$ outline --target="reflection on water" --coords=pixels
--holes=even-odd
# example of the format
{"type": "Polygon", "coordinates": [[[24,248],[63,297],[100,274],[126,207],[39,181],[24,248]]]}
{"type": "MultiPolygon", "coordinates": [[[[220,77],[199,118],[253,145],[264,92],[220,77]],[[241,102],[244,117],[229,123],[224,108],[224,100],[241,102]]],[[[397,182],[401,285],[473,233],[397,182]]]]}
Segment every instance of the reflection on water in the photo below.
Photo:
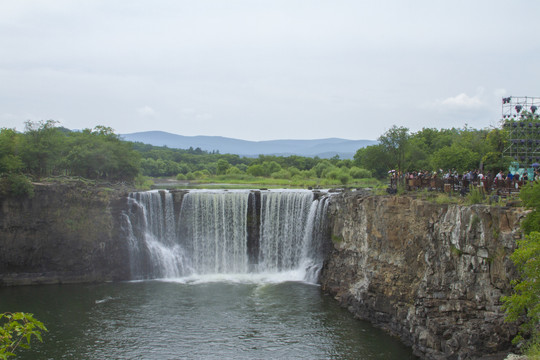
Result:
{"type": "Polygon", "coordinates": [[[339,307],[333,299],[322,294],[318,286],[297,282],[272,283],[196,282],[172,282],[147,281],[141,282],[87,285],[40,286],[7,288],[0,288],[0,311],[30,311],[50,329],[44,336],[44,344],[34,343],[31,350],[21,352],[20,359],[275,359],[414,359],[410,349],[367,323],[353,319],[350,313],[339,307]]]}

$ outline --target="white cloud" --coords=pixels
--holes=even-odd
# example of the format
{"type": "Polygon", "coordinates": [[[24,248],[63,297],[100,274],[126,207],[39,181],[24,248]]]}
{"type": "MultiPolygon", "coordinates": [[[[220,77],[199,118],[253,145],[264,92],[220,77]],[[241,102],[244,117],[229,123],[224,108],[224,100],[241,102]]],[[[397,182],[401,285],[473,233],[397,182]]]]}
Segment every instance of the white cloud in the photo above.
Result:
{"type": "Polygon", "coordinates": [[[137,111],[138,114],[143,117],[155,117],[157,114],[155,110],[149,106],[143,106],[145,107],[138,108],[137,111]]]}
{"type": "Polygon", "coordinates": [[[485,104],[481,98],[480,93],[474,96],[470,96],[465,93],[461,93],[453,97],[449,97],[443,100],[436,101],[438,105],[440,105],[451,108],[463,108],[467,109],[483,107],[485,104]]]}

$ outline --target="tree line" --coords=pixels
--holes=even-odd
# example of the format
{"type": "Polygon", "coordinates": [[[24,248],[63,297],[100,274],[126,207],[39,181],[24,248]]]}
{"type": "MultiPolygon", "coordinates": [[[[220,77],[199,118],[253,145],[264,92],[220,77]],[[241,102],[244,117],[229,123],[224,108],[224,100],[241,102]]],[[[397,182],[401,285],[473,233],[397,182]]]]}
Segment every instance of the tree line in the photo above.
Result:
{"type": "Polygon", "coordinates": [[[78,176],[90,179],[98,179],[114,181],[132,181],[140,172],[140,154],[133,149],[131,144],[123,141],[109,127],[97,126],[93,129],[86,129],[82,131],[72,131],[58,126],[58,122],[51,120],[35,122],[26,121],[25,132],[20,133],[12,129],[0,128],[0,193],[15,195],[32,194],[32,188],[31,181],[38,181],[46,177],[58,175],[78,176]]]}
{"type": "Polygon", "coordinates": [[[453,170],[460,172],[481,168],[496,173],[500,170],[506,171],[511,161],[510,157],[505,157],[503,153],[508,144],[509,134],[507,130],[498,128],[477,130],[468,127],[460,128],[444,129],[424,128],[417,132],[411,133],[408,128],[394,126],[378,138],[379,144],[359,149],[354,156],[354,161],[357,166],[367,169],[380,178],[386,176],[389,170],[396,170],[402,172],[422,170],[426,171],[453,170]]]}
{"type": "Polygon", "coordinates": [[[461,128],[443,129],[425,128],[417,132],[410,132],[408,128],[394,126],[378,138],[378,144],[359,149],[352,159],[341,159],[337,156],[329,159],[322,159],[317,157],[261,155],[255,158],[243,157],[233,154],[221,154],[217,151],[206,151],[199,148],[177,149],[123,141],[110,127],[100,126],[80,131],[72,131],[61,126],[53,120],[35,122],[27,121],[24,133],[6,128],[0,129],[0,192],[24,193],[30,181],[38,181],[43,178],[56,175],[77,176],[91,179],[132,182],[139,176],[162,177],[175,177],[179,179],[194,180],[218,176],[234,180],[249,177],[260,177],[289,180],[299,182],[308,179],[314,180],[323,185],[332,184],[348,184],[361,179],[375,177],[383,180],[392,168],[403,172],[413,170],[435,171],[453,169],[457,171],[464,171],[482,167],[486,170],[497,171],[508,167],[510,159],[504,157],[503,152],[508,143],[509,132],[503,128],[483,129],[461,128]]]}

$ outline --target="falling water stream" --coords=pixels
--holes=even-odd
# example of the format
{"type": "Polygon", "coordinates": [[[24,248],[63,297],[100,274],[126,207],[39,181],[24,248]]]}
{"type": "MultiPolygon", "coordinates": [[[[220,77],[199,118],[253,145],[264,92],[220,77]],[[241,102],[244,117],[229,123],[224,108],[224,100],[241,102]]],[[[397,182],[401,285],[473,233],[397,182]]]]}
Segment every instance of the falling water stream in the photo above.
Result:
{"type": "Polygon", "coordinates": [[[130,246],[130,262],[133,279],[175,279],[204,276],[245,277],[249,275],[257,277],[278,277],[283,280],[316,282],[324,257],[324,241],[328,241],[325,212],[328,204],[328,195],[305,190],[255,191],[212,191],[207,190],[184,193],[176,197],[168,191],[155,191],[130,194],[128,209],[125,214],[125,226],[130,246]]]}

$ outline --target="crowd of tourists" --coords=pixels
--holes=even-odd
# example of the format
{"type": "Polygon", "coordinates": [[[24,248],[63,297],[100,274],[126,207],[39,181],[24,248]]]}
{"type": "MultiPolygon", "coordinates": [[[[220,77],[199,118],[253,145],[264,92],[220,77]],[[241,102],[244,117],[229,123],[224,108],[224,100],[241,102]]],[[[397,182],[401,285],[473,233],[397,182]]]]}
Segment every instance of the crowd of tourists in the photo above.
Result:
{"type": "Polygon", "coordinates": [[[514,173],[510,172],[506,173],[501,170],[497,174],[490,171],[484,172],[480,169],[476,169],[460,173],[454,169],[434,171],[425,171],[423,170],[406,172],[402,174],[394,170],[389,171],[391,184],[394,188],[399,183],[403,184],[410,190],[421,188],[447,190],[449,185],[452,190],[467,189],[470,185],[482,187],[487,192],[494,189],[509,188],[518,189],[529,181],[540,181],[540,172],[537,166],[531,174],[527,171],[514,173]],[[443,187],[447,185],[446,189],[443,187]]]}

